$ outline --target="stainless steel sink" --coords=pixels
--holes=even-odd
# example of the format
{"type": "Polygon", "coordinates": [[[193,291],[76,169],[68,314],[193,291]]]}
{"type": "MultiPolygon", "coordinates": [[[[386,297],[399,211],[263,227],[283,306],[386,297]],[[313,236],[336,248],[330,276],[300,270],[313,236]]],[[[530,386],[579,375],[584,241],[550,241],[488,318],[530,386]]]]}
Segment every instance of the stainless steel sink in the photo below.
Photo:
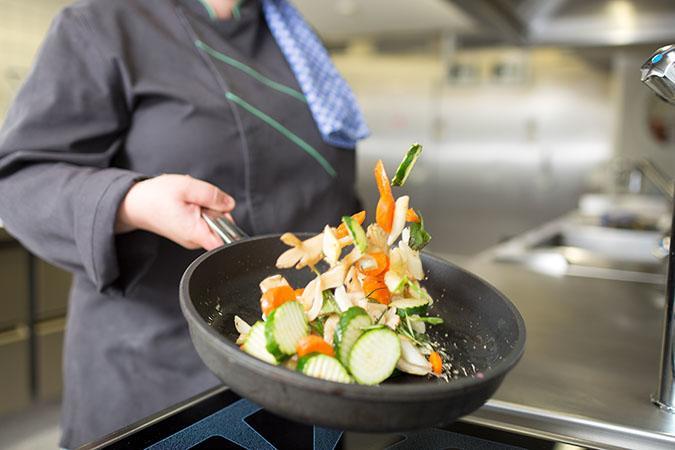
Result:
{"type": "Polygon", "coordinates": [[[578,276],[636,282],[661,285],[665,283],[666,262],[655,253],[663,236],[663,231],[659,230],[655,223],[643,222],[643,229],[624,229],[606,225],[599,217],[585,215],[575,212],[505,243],[490,251],[489,258],[501,262],[520,264],[532,270],[554,276],[578,276]]]}

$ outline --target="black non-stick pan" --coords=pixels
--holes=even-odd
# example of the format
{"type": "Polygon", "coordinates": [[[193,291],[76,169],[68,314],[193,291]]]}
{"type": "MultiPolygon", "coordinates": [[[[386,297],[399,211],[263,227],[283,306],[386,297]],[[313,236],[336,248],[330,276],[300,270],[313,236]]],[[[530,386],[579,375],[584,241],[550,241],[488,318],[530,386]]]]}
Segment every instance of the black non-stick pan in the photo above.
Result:
{"type": "Polygon", "coordinates": [[[521,316],[511,302],[483,280],[443,260],[427,254],[421,255],[427,279],[423,283],[435,301],[430,314],[444,318],[444,324],[433,327],[432,336],[444,343],[451,359],[454,378],[448,381],[410,375],[397,375],[379,386],[334,383],[306,376],[283,367],[270,365],[243,352],[235,343],[238,335],[233,323],[234,314],[238,315],[251,324],[260,319],[259,282],[270,274],[281,273],[294,287],[304,286],[312,277],[308,270],[277,270],[275,260],[287,247],[274,235],[241,240],[203,254],[186,269],[180,284],[180,302],[196,349],[207,366],[232,390],[274,413],[305,423],[345,430],[371,432],[385,432],[417,429],[448,423],[479,408],[496,390],[509,370],[513,368],[523,354],[525,341],[525,327],[521,316]]]}

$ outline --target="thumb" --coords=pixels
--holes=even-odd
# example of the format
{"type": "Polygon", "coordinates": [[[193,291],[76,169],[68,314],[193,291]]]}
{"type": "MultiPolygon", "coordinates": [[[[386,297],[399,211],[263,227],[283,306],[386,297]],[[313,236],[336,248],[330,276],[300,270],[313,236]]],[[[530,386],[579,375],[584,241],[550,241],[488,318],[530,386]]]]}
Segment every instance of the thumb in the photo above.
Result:
{"type": "Polygon", "coordinates": [[[193,203],[205,208],[220,212],[229,212],[234,208],[235,202],[233,198],[215,186],[204,181],[192,178],[188,178],[187,184],[183,193],[183,198],[186,202],[193,203]]]}

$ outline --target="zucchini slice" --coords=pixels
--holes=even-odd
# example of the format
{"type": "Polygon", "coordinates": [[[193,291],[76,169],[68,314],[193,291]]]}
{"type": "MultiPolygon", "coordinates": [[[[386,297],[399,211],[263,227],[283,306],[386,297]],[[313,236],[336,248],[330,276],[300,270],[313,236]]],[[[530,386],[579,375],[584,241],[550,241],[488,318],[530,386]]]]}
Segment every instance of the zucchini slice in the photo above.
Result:
{"type": "Polygon", "coordinates": [[[397,308],[397,314],[402,317],[410,315],[421,315],[427,312],[429,304],[428,300],[424,299],[405,298],[392,301],[390,305],[397,308]]]}
{"type": "Polygon", "coordinates": [[[351,307],[341,315],[340,320],[336,328],[334,336],[334,346],[336,357],[343,365],[347,366],[349,354],[355,342],[364,333],[363,328],[372,325],[372,321],[367,311],[360,307],[351,307]]]}
{"type": "Polygon", "coordinates": [[[266,349],[265,326],[265,322],[259,321],[252,326],[241,347],[243,351],[255,357],[271,364],[277,364],[277,359],[266,349]]]}
{"type": "Polygon", "coordinates": [[[390,377],[394,370],[401,356],[401,346],[398,335],[391,329],[385,327],[367,331],[361,335],[354,345],[350,353],[348,366],[351,373],[357,383],[368,385],[375,385],[380,383],[390,377]]]}
{"type": "Polygon", "coordinates": [[[350,383],[353,381],[344,367],[336,358],[323,354],[313,353],[303,357],[298,361],[297,370],[306,375],[325,380],[343,383],[350,383]]]}
{"type": "Polygon", "coordinates": [[[347,229],[348,232],[354,242],[354,244],[362,253],[366,252],[368,246],[368,242],[366,234],[362,227],[353,217],[349,216],[343,216],[342,221],[347,229]]]}
{"type": "Polygon", "coordinates": [[[277,361],[282,361],[296,352],[296,346],[300,338],[308,334],[309,326],[304,310],[301,304],[296,301],[291,301],[283,304],[271,312],[265,323],[266,350],[275,357],[277,361]]]}
{"type": "Polygon", "coordinates": [[[406,154],[403,160],[398,167],[394,176],[391,182],[392,186],[403,186],[409,175],[415,163],[421,154],[422,150],[422,146],[418,143],[414,143],[410,148],[406,154]]]}

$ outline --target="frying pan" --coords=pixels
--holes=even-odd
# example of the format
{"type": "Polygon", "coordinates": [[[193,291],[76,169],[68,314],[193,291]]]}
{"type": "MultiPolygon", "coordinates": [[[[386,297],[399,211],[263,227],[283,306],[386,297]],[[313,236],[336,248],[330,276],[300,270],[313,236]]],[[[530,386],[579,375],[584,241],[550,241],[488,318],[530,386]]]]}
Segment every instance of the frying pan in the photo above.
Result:
{"type": "MultiPolygon", "coordinates": [[[[204,218],[229,244],[201,255],[186,269],[180,284],[180,305],[188,324],[193,344],[205,364],[233,391],[274,413],[300,422],[349,431],[384,432],[411,430],[446,424],[477,409],[487,401],[523,354],[525,341],[525,327],[522,317],[512,303],[485,281],[439,258],[423,252],[422,259],[427,279],[423,284],[435,300],[430,314],[444,318],[444,324],[430,327],[431,337],[445,344],[453,368],[451,381],[402,374],[391,378],[379,386],[334,383],[306,376],[283,367],[270,365],[245,353],[235,344],[238,334],[233,323],[235,313],[251,324],[260,319],[259,282],[269,275],[280,273],[295,287],[305,286],[313,277],[309,270],[280,270],[275,267],[276,258],[287,248],[276,235],[248,238],[229,221],[204,218]]],[[[312,234],[297,234],[303,240],[312,234]]]]}

